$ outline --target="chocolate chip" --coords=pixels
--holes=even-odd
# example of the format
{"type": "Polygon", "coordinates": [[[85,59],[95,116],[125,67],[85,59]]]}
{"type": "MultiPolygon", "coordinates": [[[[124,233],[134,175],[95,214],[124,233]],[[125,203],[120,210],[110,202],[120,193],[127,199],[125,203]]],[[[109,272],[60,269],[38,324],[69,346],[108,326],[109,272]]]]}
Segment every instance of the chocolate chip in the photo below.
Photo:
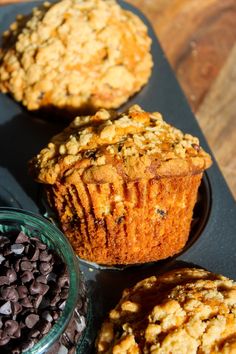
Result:
{"type": "Polygon", "coordinates": [[[17,291],[13,286],[8,286],[10,287],[3,287],[1,290],[1,294],[3,299],[8,301],[17,302],[19,299],[19,295],[17,291]]]}
{"type": "Polygon", "coordinates": [[[22,271],[26,271],[27,270],[31,271],[33,268],[33,266],[31,262],[27,261],[23,261],[20,263],[20,267],[22,271]]]}
{"type": "Polygon", "coordinates": [[[1,330],[0,331],[0,346],[5,346],[10,340],[10,338],[5,331],[1,330]]]}
{"type": "Polygon", "coordinates": [[[21,243],[29,243],[30,241],[29,237],[24,233],[22,232],[20,232],[17,237],[15,241],[16,244],[21,243]]]}
{"type": "Polygon", "coordinates": [[[0,286],[5,285],[9,285],[10,283],[9,282],[9,278],[6,276],[0,276],[0,286]]]}
{"type": "Polygon", "coordinates": [[[35,308],[37,309],[42,303],[43,297],[43,295],[39,294],[37,295],[36,295],[33,303],[35,308]]]}
{"type": "Polygon", "coordinates": [[[23,352],[24,351],[31,349],[34,345],[35,344],[34,340],[30,340],[28,341],[23,344],[22,345],[23,352]]]}
{"type": "Polygon", "coordinates": [[[32,272],[28,270],[26,270],[21,276],[21,281],[24,283],[30,282],[33,278],[34,280],[34,276],[32,272]]]}
{"type": "Polygon", "coordinates": [[[31,261],[36,261],[40,258],[39,257],[40,252],[38,248],[34,248],[34,249],[30,258],[31,261]]]}
{"type": "Polygon", "coordinates": [[[33,328],[35,325],[39,320],[39,316],[35,314],[31,314],[27,316],[25,320],[25,323],[28,328],[33,328]]]}
{"type": "Polygon", "coordinates": [[[20,299],[22,299],[26,297],[28,293],[28,291],[27,287],[23,285],[19,285],[17,289],[19,296],[20,299]]]}
{"type": "Polygon", "coordinates": [[[12,268],[8,270],[6,274],[7,278],[8,276],[9,283],[12,283],[16,281],[17,277],[17,275],[14,269],[12,268]]]}
{"type": "Polygon", "coordinates": [[[14,336],[14,333],[19,329],[19,325],[17,321],[12,320],[8,320],[5,322],[4,329],[8,336],[14,336]]]}
{"type": "Polygon", "coordinates": [[[36,281],[40,283],[47,284],[47,277],[45,275],[41,275],[37,277],[36,280],[36,281]]]}
{"type": "Polygon", "coordinates": [[[38,326],[39,331],[43,334],[47,334],[50,330],[52,325],[51,324],[51,323],[47,321],[44,319],[43,319],[38,326]]]}
{"type": "Polygon", "coordinates": [[[30,337],[35,338],[36,338],[40,335],[40,331],[37,329],[31,329],[33,330],[29,333],[30,337]]]}
{"type": "Polygon", "coordinates": [[[5,302],[0,308],[0,314],[6,315],[10,315],[12,312],[11,306],[11,302],[9,301],[5,302]]]}
{"type": "Polygon", "coordinates": [[[64,287],[69,288],[69,280],[68,275],[65,275],[61,276],[58,280],[58,284],[61,288],[64,287]]]}
{"type": "Polygon", "coordinates": [[[40,261],[45,262],[49,262],[52,258],[52,254],[48,253],[48,252],[49,251],[45,250],[41,252],[39,257],[40,261]]]}
{"type": "Polygon", "coordinates": [[[41,273],[41,274],[46,275],[50,272],[51,272],[52,268],[52,265],[51,264],[46,262],[42,262],[39,267],[39,269],[41,273]]]}
{"type": "Polygon", "coordinates": [[[167,214],[168,213],[164,210],[157,208],[156,211],[157,215],[158,213],[163,219],[167,214]]]}
{"type": "Polygon", "coordinates": [[[29,290],[32,295],[37,294],[45,295],[49,288],[49,286],[45,284],[37,282],[38,281],[33,281],[33,282],[30,286],[29,290]]]}
{"type": "Polygon", "coordinates": [[[11,303],[12,313],[14,316],[20,313],[22,309],[22,305],[20,303],[16,302],[13,302],[11,303]]]}
{"type": "Polygon", "coordinates": [[[29,298],[27,297],[23,298],[21,301],[21,305],[24,307],[28,308],[32,308],[33,306],[29,298]]]}

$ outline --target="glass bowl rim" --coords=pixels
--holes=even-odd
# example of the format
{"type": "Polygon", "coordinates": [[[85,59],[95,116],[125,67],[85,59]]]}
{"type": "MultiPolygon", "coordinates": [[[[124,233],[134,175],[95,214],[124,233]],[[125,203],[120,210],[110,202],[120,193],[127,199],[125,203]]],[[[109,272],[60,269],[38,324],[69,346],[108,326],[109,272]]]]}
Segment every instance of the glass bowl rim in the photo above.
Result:
{"type": "Polygon", "coordinates": [[[77,303],[79,292],[80,277],[79,274],[79,264],[71,245],[61,231],[54,225],[45,218],[28,210],[18,208],[6,207],[0,207],[0,225],[4,221],[15,221],[23,225],[24,223],[27,227],[27,222],[36,227],[40,228],[43,235],[43,228],[47,228],[48,233],[52,234],[56,234],[55,242],[59,242],[63,249],[64,260],[67,266],[70,282],[69,292],[65,307],[60,317],[55,323],[48,333],[41,339],[30,349],[22,352],[25,354],[40,354],[45,352],[59,337],[64,331],[72,315],[77,303]],[[78,288],[78,292],[74,290],[78,288]]]}

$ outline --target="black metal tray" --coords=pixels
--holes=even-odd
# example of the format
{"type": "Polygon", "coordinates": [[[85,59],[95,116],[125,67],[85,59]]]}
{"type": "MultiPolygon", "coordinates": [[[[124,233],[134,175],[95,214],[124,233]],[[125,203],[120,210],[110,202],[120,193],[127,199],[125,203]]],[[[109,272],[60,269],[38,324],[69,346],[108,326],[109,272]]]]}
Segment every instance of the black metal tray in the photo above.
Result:
{"type": "MultiPolygon", "coordinates": [[[[81,261],[81,267],[86,277],[93,304],[92,327],[87,335],[87,340],[83,349],[79,352],[84,353],[88,351],[89,344],[94,338],[96,331],[107,312],[120,298],[122,290],[147,276],[165,271],[171,268],[183,266],[199,266],[214,272],[223,274],[236,280],[236,211],[235,202],[213,157],[214,164],[205,174],[200,191],[200,200],[197,207],[197,219],[188,244],[184,251],[176,257],[146,265],[128,267],[122,270],[114,269],[98,269],[81,261]]],[[[6,95],[0,94],[0,205],[20,207],[40,214],[38,190],[38,186],[27,173],[27,161],[46,145],[51,136],[61,131],[64,125],[44,121],[27,112],[19,105],[6,95]]],[[[148,84],[121,109],[134,103],[140,104],[145,110],[154,111],[160,111],[168,122],[188,133],[198,136],[204,149],[210,152],[208,145],[168,63],[150,24],[140,11],[125,2],[120,1],[121,6],[134,12],[147,24],[152,41],[152,51],[154,62],[154,68],[148,84]]],[[[39,2],[32,2],[5,6],[0,8],[0,32],[5,31],[18,13],[28,13],[39,2]]]]}

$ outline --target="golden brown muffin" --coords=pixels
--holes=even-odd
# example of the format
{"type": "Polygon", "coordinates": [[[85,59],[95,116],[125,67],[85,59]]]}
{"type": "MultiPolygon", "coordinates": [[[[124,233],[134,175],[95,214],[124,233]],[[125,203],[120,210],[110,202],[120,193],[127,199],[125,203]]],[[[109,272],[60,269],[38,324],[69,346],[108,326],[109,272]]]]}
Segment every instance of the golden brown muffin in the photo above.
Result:
{"type": "Polygon", "coordinates": [[[146,26],[138,17],[129,11],[124,10],[113,0],[63,0],[56,3],[46,2],[43,6],[33,9],[31,16],[18,16],[16,21],[4,35],[3,47],[0,53],[0,90],[5,93],[9,93],[30,110],[48,109],[52,108],[75,112],[80,111],[93,110],[99,107],[108,108],[114,108],[119,106],[140,89],[147,82],[151,72],[152,60],[150,52],[151,40],[148,35],[146,26]]]}
{"type": "Polygon", "coordinates": [[[188,238],[194,205],[196,201],[198,187],[202,177],[203,170],[209,167],[211,163],[210,157],[199,145],[198,139],[175,128],[163,121],[161,114],[144,112],[137,104],[124,113],[118,113],[101,110],[92,116],[78,117],[61,133],[53,138],[51,142],[30,163],[31,174],[39,182],[45,184],[49,203],[56,212],[62,229],[69,239],[78,255],[87,260],[103,264],[127,264],[149,262],[172,256],[183,248],[188,238]]]}
{"type": "Polygon", "coordinates": [[[96,343],[97,353],[130,354],[152,353],[157,354],[213,354],[217,353],[232,354],[236,352],[236,283],[228,278],[200,269],[185,269],[174,270],[160,276],[153,276],[140,282],[130,289],[124,291],[121,299],[117,306],[110,312],[109,317],[103,324],[96,343]]]}

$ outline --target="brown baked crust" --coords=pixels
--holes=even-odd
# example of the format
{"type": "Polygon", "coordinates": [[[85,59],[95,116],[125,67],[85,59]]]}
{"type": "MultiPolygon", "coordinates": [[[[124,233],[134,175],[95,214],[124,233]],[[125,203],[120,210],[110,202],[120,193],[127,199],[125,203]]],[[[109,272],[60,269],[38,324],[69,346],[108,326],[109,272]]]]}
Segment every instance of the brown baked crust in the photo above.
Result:
{"type": "Polygon", "coordinates": [[[157,112],[151,113],[143,111],[139,106],[134,105],[127,112],[121,113],[110,112],[105,110],[100,110],[94,116],[77,117],[64,131],[53,138],[46,148],[41,151],[30,163],[31,173],[38,182],[49,184],[54,184],[63,179],[63,183],[72,184],[80,183],[81,178],[85,184],[97,184],[136,181],[144,178],[148,179],[164,177],[185,176],[200,173],[211,165],[211,157],[199,145],[199,139],[189,134],[184,134],[179,130],[163,121],[161,114],[157,112]]]}
{"type": "Polygon", "coordinates": [[[78,111],[92,111],[98,107],[109,108],[116,108],[126,101],[130,96],[139,91],[144,84],[148,81],[153,63],[150,52],[151,40],[147,33],[147,29],[143,22],[134,14],[121,8],[114,0],[89,0],[85,1],[64,0],[54,3],[47,2],[43,5],[33,9],[32,13],[28,16],[19,15],[16,20],[4,34],[2,47],[0,51],[0,90],[5,93],[9,93],[30,110],[42,110],[52,112],[54,107],[58,113],[60,109],[64,112],[70,111],[74,114],[78,111]]]}
{"type": "Polygon", "coordinates": [[[192,354],[200,353],[204,354],[225,353],[234,353],[236,346],[236,283],[229,279],[206,271],[202,269],[192,269],[186,268],[169,272],[159,276],[153,276],[140,282],[130,289],[125,290],[121,299],[117,306],[110,312],[109,317],[104,323],[98,336],[96,344],[97,353],[106,354],[110,353],[129,354],[146,353],[167,354],[171,353],[192,354]]]}

